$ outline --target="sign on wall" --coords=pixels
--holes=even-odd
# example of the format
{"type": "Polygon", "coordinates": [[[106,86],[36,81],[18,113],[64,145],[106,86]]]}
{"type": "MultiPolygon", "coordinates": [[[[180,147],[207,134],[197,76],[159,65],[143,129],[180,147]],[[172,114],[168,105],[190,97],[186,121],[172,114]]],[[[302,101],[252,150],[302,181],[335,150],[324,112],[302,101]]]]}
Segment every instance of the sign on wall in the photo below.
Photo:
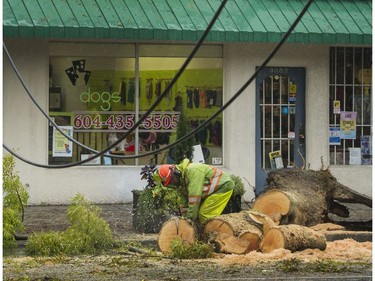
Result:
{"type": "MultiPolygon", "coordinates": [[[[53,130],[53,139],[52,156],[55,157],[72,157],[73,143],[69,140],[54,127],[53,130]]],[[[71,126],[60,126],[59,128],[67,135],[73,138],[73,127],[71,126]]]]}
{"type": "Polygon", "coordinates": [[[357,114],[356,112],[342,111],[340,114],[340,123],[341,135],[341,139],[356,139],[356,118],[357,114]]]}
{"type": "MultiPolygon", "coordinates": [[[[117,112],[113,111],[109,112],[91,112],[87,111],[85,112],[74,112],[74,116],[73,123],[75,132],[85,131],[86,132],[99,130],[101,131],[126,130],[132,129],[136,122],[136,114],[132,111],[127,111],[117,112]]],[[[171,111],[161,111],[159,112],[148,115],[139,128],[145,130],[152,130],[156,132],[160,131],[165,132],[176,131],[180,113],[171,111]]],[[[141,117],[144,112],[140,112],[140,117],[141,117]]]]}

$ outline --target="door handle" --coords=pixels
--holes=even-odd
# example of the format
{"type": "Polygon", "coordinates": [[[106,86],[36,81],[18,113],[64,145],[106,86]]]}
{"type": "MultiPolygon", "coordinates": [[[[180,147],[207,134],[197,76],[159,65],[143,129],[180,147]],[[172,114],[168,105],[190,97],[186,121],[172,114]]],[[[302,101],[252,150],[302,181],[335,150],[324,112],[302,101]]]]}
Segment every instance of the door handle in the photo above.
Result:
{"type": "Polygon", "coordinates": [[[305,130],[303,126],[301,124],[300,126],[298,135],[299,139],[299,143],[300,145],[305,143],[305,130]]]}

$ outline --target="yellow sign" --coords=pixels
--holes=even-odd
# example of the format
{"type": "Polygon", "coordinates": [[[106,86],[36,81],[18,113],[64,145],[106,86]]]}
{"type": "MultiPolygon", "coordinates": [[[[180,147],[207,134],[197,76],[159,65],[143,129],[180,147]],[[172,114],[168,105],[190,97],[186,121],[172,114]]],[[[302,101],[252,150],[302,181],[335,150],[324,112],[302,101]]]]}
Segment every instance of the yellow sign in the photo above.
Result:
{"type": "Polygon", "coordinates": [[[271,166],[272,169],[279,169],[284,168],[283,162],[282,159],[281,150],[277,150],[277,151],[270,152],[269,155],[271,166]]]}
{"type": "Polygon", "coordinates": [[[297,91],[297,85],[296,84],[291,82],[289,87],[289,91],[290,93],[294,93],[294,95],[297,91]]]}

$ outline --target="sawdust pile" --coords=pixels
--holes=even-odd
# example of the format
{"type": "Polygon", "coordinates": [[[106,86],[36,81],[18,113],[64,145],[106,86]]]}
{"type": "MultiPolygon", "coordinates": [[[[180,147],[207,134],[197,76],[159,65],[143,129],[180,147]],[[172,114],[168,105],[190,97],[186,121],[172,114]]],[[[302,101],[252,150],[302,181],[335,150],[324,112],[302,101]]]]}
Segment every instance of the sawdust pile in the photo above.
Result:
{"type": "Polygon", "coordinates": [[[219,260],[217,262],[224,264],[239,264],[243,265],[248,264],[255,264],[261,262],[268,262],[286,260],[295,258],[305,262],[313,262],[319,260],[329,260],[353,262],[360,262],[371,263],[372,257],[372,242],[358,242],[352,239],[344,239],[342,240],[338,240],[331,242],[327,242],[327,248],[323,251],[316,249],[309,249],[292,253],[291,251],[284,249],[277,249],[269,253],[264,253],[253,251],[245,255],[221,255],[219,260]]]}

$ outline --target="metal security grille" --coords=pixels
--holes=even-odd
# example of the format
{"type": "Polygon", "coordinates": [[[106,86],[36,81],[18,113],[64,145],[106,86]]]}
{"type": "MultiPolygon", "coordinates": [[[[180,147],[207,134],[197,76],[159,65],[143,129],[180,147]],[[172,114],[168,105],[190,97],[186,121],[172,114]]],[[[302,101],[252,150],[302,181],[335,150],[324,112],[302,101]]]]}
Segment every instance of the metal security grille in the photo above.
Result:
{"type": "Polygon", "coordinates": [[[282,166],[285,168],[289,166],[294,162],[294,134],[293,136],[296,107],[295,109],[295,98],[290,92],[290,88],[294,86],[290,81],[288,76],[277,74],[268,76],[261,84],[260,89],[260,118],[262,161],[262,168],[265,169],[276,168],[271,166],[270,153],[276,153],[280,152],[283,160],[282,166]]]}
{"type": "Polygon", "coordinates": [[[330,50],[330,92],[329,96],[330,100],[329,116],[330,136],[330,164],[335,165],[347,165],[352,164],[367,165],[372,164],[371,145],[372,125],[372,88],[371,84],[372,62],[372,55],[371,48],[351,47],[332,47],[330,50]],[[343,118],[342,112],[354,112],[356,115],[353,123],[352,134],[348,137],[343,136],[342,132],[345,128],[342,123],[340,124],[340,118],[343,118]]]}

